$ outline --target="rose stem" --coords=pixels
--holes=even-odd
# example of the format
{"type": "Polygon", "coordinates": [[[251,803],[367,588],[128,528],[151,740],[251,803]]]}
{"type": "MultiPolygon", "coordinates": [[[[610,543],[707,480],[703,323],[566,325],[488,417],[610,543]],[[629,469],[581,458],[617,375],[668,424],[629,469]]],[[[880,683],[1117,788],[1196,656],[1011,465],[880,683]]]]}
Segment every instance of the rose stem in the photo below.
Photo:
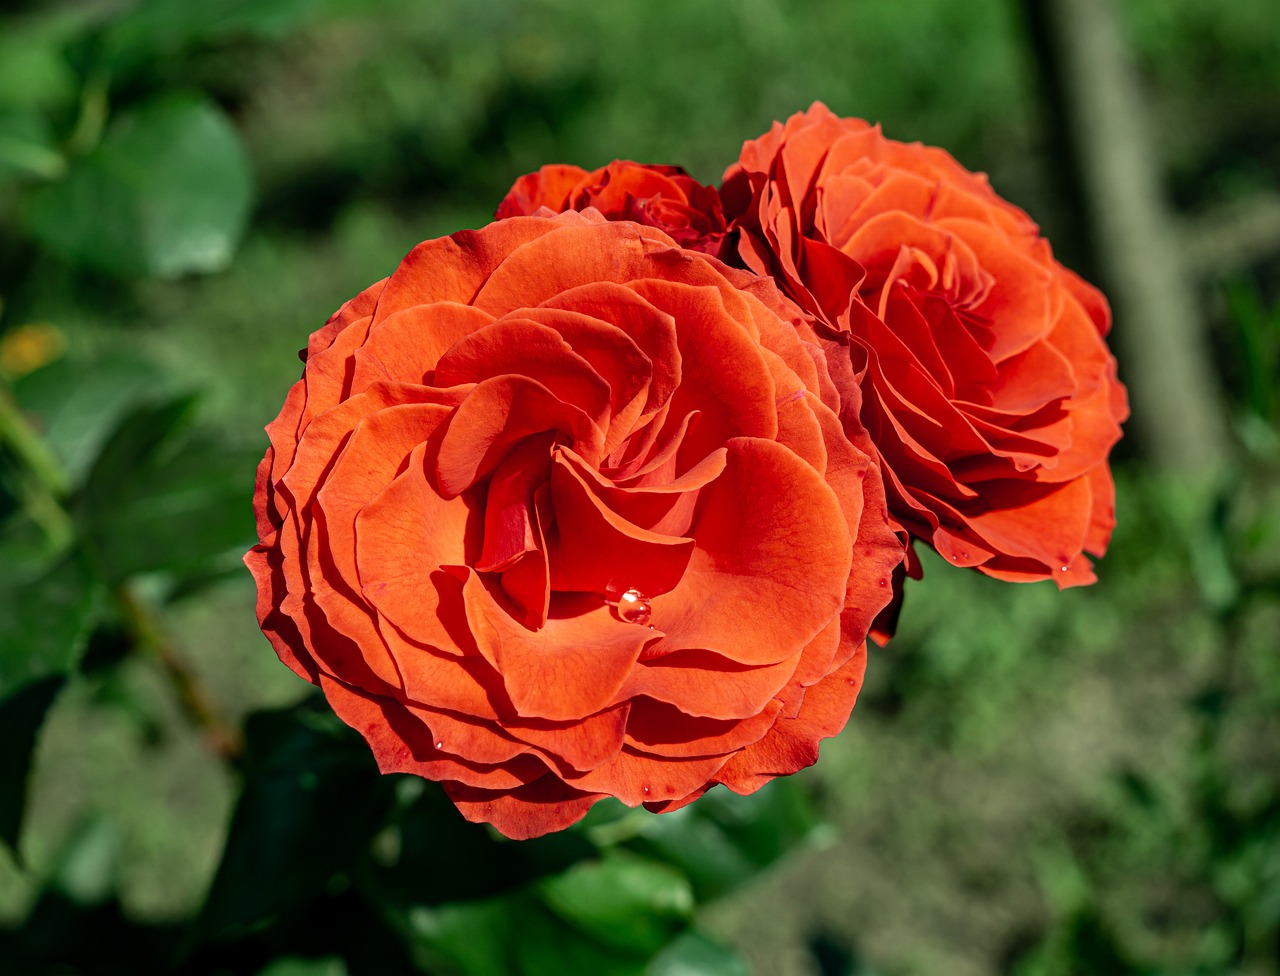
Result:
{"type": "Polygon", "coordinates": [[[142,602],[127,583],[116,587],[115,597],[136,647],[152,652],[176,691],[181,707],[192,724],[202,731],[210,746],[219,757],[233,765],[238,764],[243,755],[244,745],[240,731],[223,716],[197,675],[190,670],[175,644],[166,631],[157,613],[142,602]]]}

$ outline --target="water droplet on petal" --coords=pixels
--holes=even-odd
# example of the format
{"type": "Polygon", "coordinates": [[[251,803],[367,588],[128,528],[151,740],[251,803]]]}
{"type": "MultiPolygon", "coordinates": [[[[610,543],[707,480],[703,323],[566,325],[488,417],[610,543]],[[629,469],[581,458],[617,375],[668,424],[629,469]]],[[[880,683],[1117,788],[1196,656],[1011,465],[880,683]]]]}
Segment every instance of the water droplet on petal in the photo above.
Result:
{"type": "Polygon", "coordinates": [[[879,587],[885,587],[888,585],[888,581],[885,579],[879,579],[879,587]]]}
{"type": "Polygon", "coordinates": [[[643,792],[645,795],[649,795],[651,792],[650,786],[642,786],[643,792]]]}
{"type": "Polygon", "coordinates": [[[442,750],[444,745],[442,741],[436,741],[435,746],[436,750],[442,750]]]}
{"type": "Polygon", "coordinates": [[[643,626],[649,624],[652,616],[652,608],[648,597],[638,589],[629,588],[619,596],[615,609],[618,618],[626,622],[643,626]]]}

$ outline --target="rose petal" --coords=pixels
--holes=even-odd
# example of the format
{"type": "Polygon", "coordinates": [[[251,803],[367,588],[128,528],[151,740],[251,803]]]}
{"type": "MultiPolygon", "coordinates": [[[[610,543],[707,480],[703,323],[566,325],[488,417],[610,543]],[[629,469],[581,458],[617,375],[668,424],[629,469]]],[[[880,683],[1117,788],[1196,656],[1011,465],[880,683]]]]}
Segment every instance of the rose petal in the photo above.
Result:
{"type": "Polygon", "coordinates": [[[445,499],[427,481],[425,444],[417,446],[409,457],[404,471],[362,507],[355,519],[355,556],[363,597],[412,641],[449,650],[454,644],[441,620],[440,600],[431,578],[444,565],[475,556],[478,545],[479,514],[475,501],[461,496],[445,499]]]}
{"type": "Polygon", "coordinates": [[[607,763],[583,774],[566,776],[566,783],[586,791],[600,790],[614,796],[626,805],[634,807],[644,802],[653,802],[685,796],[714,777],[726,762],[725,756],[682,758],[650,755],[626,746],[607,763]]]}
{"type": "Polygon", "coordinates": [[[557,720],[579,719],[609,707],[646,644],[660,637],[647,628],[616,620],[601,598],[587,597],[564,603],[565,617],[550,617],[540,630],[530,631],[511,618],[510,614],[496,603],[473,572],[467,573],[462,587],[468,620],[481,654],[502,677],[506,692],[519,716],[557,720]]]}
{"type": "Polygon", "coordinates": [[[693,550],[694,539],[670,536],[639,527],[616,513],[591,490],[590,482],[579,473],[577,465],[567,460],[561,450],[553,452],[551,487],[557,528],[547,547],[553,588],[560,591],[621,592],[634,588],[652,597],[668,592],[681,580],[693,550]]]}
{"type": "Polygon", "coordinates": [[[552,774],[548,774],[524,786],[505,792],[476,788],[457,781],[444,781],[444,790],[465,818],[471,822],[488,823],[510,839],[517,840],[531,839],[565,828],[582,819],[591,807],[607,794],[586,792],[574,789],[552,774]]]}
{"type": "Polygon", "coordinates": [[[544,755],[568,769],[584,771],[598,767],[610,761],[622,748],[632,706],[628,702],[571,722],[557,723],[534,719],[506,720],[503,728],[517,738],[534,746],[544,755]]]}
{"type": "Polygon", "coordinates": [[[720,720],[687,715],[672,705],[645,699],[634,701],[627,726],[626,743],[650,755],[681,758],[704,756],[726,756],[761,738],[774,723],[782,704],[780,700],[770,699],[760,711],[742,720],[720,720]]]}
{"type": "Polygon", "coordinates": [[[475,786],[493,789],[511,789],[536,780],[546,772],[546,766],[531,755],[515,755],[514,761],[496,765],[487,765],[445,754],[435,746],[433,730],[396,700],[380,696],[374,698],[323,675],[320,684],[336,715],[366,738],[383,773],[412,773],[434,779],[450,778],[475,786]]]}
{"type": "Polygon", "coordinates": [[[437,455],[437,477],[441,490],[449,496],[460,494],[499,465],[509,452],[527,438],[550,431],[566,437],[581,455],[595,459],[599,457],[603,443],[603,434],[582,410],[561,400],[540,383],[518,375],[503,375],[478,383],[466,397],[451,417],[437,455]]]}
{"type": "Polygon", "coordinates": [[[435,381],[440,387],[482,382],[506,374],[516,374],[539,383],[558,399],[579,408],[600,428],[609,422],[610,384],[594,370],[589,362],[578,355],[557,331],[527,320],[509,315],[456,341],[435,366],[435,381]]]}
{"type": "Polygon", "coordinates": [[[866,661],[864,644],[851,660],[825,680],[807,689],[797,717],[779,719],[763,738],[733,755],[717,774],[717,780],[735,792],[748,795],[778,776],[789,775],[818,761],[819,741],[838,734],[847,722],[861,687],[866,661]]]}
{"type": "Polygon", "coordinates": [[[569,466],[606,508],[631,524],[666,536],[684,536],[691,525],[700,490],[720,476],[726,464],[726,450],[722,448],[713,452],[679,476],[674,476],[674,463],[669,470],[646,472],[636,484],[620,485],[603,477],[569,449],[558,449],[558,461],[569,466]],[[661,480],[664,473],[673,476],[671,480],[661,480]]]}
{"type": "Polygon", "coordinates": [[[836,495],[809,466],[781,445],[761,439],[736,438],[729,441],[725,472],[703,491],[702,512],[690,530],[697,544],[685,575],[672,591],[653,600],[653,625],[665,633],[662,649],[706,648],[746,665],[772,664],[793,655],[819,632],[842,606],[851,557],[851,544],[836,495]]]}
{"type": "Polygon", "coordinates": [[[710,650],[681,650],[639,661],[616,696],[620,701],[642,696],[673,704],[686,715],[716,719],[745,719],[760,712],[791,678],[801,658],[801,651],[776,663],[760,666],[745,666],[710,650]]]}

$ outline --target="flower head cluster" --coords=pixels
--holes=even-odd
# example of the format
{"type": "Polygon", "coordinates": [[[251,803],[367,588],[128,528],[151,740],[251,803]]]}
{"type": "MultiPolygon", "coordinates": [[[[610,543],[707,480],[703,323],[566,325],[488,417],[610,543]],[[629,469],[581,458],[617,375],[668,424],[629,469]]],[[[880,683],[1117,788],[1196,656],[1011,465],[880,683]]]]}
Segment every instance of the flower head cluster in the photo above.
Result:
{"type": "Polygon", "coordinates": [[[911,537],[930,544],[950,562],[1008,580],[1053,578],[1061,587],[1094,581],[1087,553],[1103,555],[1114,524],[1113,486],[1106,460],[1127,414],[1127,398],[1104,340],[1111,318],[1103,295],[1054,260],[1049,245],[1026,214],[997,196],[984,176],[967,171],[942,149],[894,142],[860,119],[840,119],[818,103],[744,146],[740,159],[727,173],[722,191],[739,233],[738,257],[751,270],[771,277],[809,313],[824,336],[847,351],[851,369],[838,372],[851,419],[870,430],[884,472],[894,519],[911,537]]]}
{"type": "Polygon", "coordinates": [[[367,739],[382,769],[438,779],[464,815],[520,839],[568,826],[606,796],[663,813],[688,803],[717,783],[744,794],[816,761],[819,742],[843,728],[862,682],[868,633],[887,631],[913,538],[997,578],[1086,583],[1112,529],[1111,483],[1106,461],[1126,404],[1104,341],[1108,313],[1101,295],[1055,262],[1031,221],[940,150],[889,142],[874,128],[815,107],[747,145],[718,192],[675,168],[618,161],[593,172],[554,164],[517,180],[489,226],[418,245],[391,276],[348,302],[307,343],[304,371],[272,424],[255,494],[260,542],[245,558],[258,584],[258,620],[284,663],[321,688],[336,712],[367,739]]]}

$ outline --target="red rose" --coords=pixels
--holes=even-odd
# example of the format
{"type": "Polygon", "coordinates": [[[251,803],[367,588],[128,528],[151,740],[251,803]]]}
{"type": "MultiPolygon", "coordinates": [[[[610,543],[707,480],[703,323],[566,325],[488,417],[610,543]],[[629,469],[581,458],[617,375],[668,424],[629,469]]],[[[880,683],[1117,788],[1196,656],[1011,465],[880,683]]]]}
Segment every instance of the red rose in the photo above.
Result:
{"type": "Polygon", "coordinates": [[[839,118],[817,103],[743,147],[740,162],[727,171],[722,193],[743,261],[758,274],[772,274],[783,291],[818,319],[844,403],[844,421],[868,429],[881,458],[892,516],[912,535],[933,545],[947,560],[1007,580],[1055,579],[1060,587],[1094,581],[1086,552],[1102,556],[1114,525],[1113,485],[1106,459],[1127,414],[1127,397],[1103,338],[1111,321],[1104,296],[1058,263],[1028,215],[996,196],[983,175],[967,171],[942,149],[894,142],[862,120],[839,118]],[[841,343],[847,347],[844,364],[835,368],[841,343]]]}
{"type": "Polygon", "coordinates": [[[680,166],[652,165],[617,160],[591,173],[573,165],[551,164],[519,178],[498,207],[497,218],[532,214],[544,206],[556,212],[594,208],[610,219],[632,221],[663,230],[684,247],[719,256],[726,224],[717,190],[694,181],[680,166]]]}
{"type": "Polygon", "coordinates": [[[815,337],[769,283],[684,249],[656,229],[574,213],[510,219],[417,246],[392,276],[347,303],[309,342],[304,373],[268,430],[272,442],[259,469],[256,508],[261,542],[245,558],[259,585],[258,620],[284,662],[322,688],[337,713],[367,738],[382,769],[439,779],[465,816],[523,839],[567,826],[605,795],[661,812],[683,805],[717,782],[744,793],[815,761],[818,741],[843,727],[862,681],[868,623],[890,596],[886,580],[903,553],[891,530],[878,469],[840,430],[838,398],[815,337]]]}

